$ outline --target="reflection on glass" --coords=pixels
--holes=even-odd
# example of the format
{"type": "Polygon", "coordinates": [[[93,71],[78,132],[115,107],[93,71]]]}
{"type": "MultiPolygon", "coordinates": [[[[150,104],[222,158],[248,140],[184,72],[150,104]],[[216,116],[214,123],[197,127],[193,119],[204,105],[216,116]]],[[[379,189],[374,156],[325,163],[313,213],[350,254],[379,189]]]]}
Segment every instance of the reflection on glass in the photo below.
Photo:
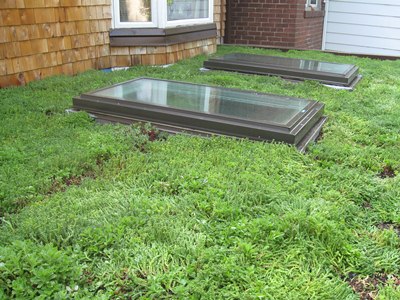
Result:
{"type": "Polygon", "coordinates": [[[353,66],[346,64],[340,64],[308,60],[279,57],[260,55],[247,54],[237,53],[234,53],[225,55],[219,59],[223,61],[241,62],[267,65],[277,67],[304,70],[317,71],[329,73],[333,73],[343,75],[347,73],[353,66]]]}
{"type": "Polygon", "coordinates": [[[151,22],[151,0],[119,0],[120,6],[120,22],[151,22]]]}
{"type": "Polygon", "coordinates": [[[209,0],[167,0],[167,21],[179,20],[192,19],[209,18],[209,0]]]}
{"type": "Polygon", "coordinates": [[[140,102],[161,106],[223,116],[233,117],[253,121],[264,123],[275,123],[279,125],[285,125],[306,108],[310,101],[305,99],[299,99],[253,93],[224,89],[216,87],[211,87],[149,79],[140,79],[98,91],[92,94],[103,97],[117,98],[129,101],[140,102]]]}

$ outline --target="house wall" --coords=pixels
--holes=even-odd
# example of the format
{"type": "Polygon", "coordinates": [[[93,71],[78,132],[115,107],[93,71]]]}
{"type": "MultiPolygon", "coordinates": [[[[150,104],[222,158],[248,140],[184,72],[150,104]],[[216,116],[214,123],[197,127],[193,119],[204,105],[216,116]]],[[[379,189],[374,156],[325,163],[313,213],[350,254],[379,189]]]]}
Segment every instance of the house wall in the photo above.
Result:
{"type": "Polygon", "coordinates": [[[225,40],[228,43],[239,44],[260,45],[278,47],[314,49],[321,49],[324,18],[324,7],[319,11],[305,11],[306,0],[250,0],[246,1],[240,0],[228,0],[227,9],[227,28],[225,40]]]}
{"type": "Polygon", "coordinates": [[[321,10],[317,11],[304,11],[305,1],[301,1],[300,4],[297,4],[296,14],[295,37],[295,42],[294,47],[301,49],[322,49],[323,29],[325,12],[323,3],[321,10]]]}
{"type": "Polygon", "coordinates": [[[328,50],[351,53],[378,55],[400,56],[400,0],[373,0],[367,1],[353,0],[345,1],[330,0],[327,9],[326,35],[324,49],[328,50]]]}
{"type": "Polygon", "coordinates": [[[216,23],[217,31],[217,43],[219,44],[223,44],[224,42],[225,31],[226,25],[226,2],[229,0],[214,0],[214,22],[216,23]]]}
{"type": "Polygon", "coordinates": [[[140,64],[168,64],[203,53],[212,53],[216,51],[217,40],[221,41],[223,36],[224,10],[224,0],[215,0],[214,17],[218,30],[218,37],[160,47],[109,47],[109,30],[111,26],[111,0],[0,0],[0,87],[12,85],[22,85],[30,81],[57,74],[67,74],[72,75],[90,69],[98,69],[122,66],[130,66],[140,64]]]}

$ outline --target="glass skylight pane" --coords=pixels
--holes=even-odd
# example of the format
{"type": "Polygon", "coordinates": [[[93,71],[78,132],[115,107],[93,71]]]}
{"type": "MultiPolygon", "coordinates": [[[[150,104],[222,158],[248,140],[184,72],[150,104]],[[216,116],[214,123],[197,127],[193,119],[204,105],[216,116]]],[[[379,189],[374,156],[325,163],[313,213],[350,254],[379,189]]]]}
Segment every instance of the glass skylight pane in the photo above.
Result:
{"type": "Polygon", "coordinates": [[[285,68],[295,69],[307,71],[308,70],[312,71],[316,71],[339,74],[344,75],[354,66],[346,64],[341,64],[311,60],[297,59],[281,57],[258,55],[247,54],[241,53],[234,53],[232,54],[228,54],[222,57],[218,58],[223,61],[240,61],[250,63],[258,63],[285,68]]]}
{"type": "Polygon", "coordinates": [[[300,114],[305,112],[305,108],[310,104],[311,100],[293,98],[278,96],[244,92],[236,90],[231,90],[205,86],[150,79],[141,79],[112,87],[93,93],[94,96],[116,98],[128,101],[145,103],[177,109],[187,110],[209,114],[224,116],[249,120],[254,122],[279,124],[283,126],[288,124],[291,120],[300,114]]]}
{"type": "Polygon", "coordinates": [[[256,63],[267,64],[273,66],[278,66],[284,68],[288,68],[301,70],[308,71],[306,70],[316,71],[339,74],[344,75],[354,66],[346,64],[341,64],[311,60],[297,59],[281,57],[258,55],[247,54],[241,53],[235,53],[231,54],[228,54],[218,59],[225,60],[230,60],[241,61],[249,63],[256,63]]]}

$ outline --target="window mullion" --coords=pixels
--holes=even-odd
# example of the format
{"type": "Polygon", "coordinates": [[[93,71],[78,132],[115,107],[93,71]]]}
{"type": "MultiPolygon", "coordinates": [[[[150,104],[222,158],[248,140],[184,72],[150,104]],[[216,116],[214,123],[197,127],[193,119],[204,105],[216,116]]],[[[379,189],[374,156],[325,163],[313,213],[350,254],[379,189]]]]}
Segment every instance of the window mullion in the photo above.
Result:
{"type": "Polygon", "coordinates": [[[165,28],[167,23],[167,0],[153,0],[154,3],[156,3],[155,8],[155,9],[157,12],[158,16],[157,20],[158,22],[157,26],[160,28],[165,28]]]}
{"type": "Polygon", "coordinates": [[[208,19],[212,22],[214,19],[214,0],[209,0],[209,12],[208,19]]]}
{"type": "Polygon", "coordinates": [[[119,9],[120,11],[119,1],[112,1],[112,27],[114,28],[118,27],[118,25],[120,22],[120,18],[119,9]]]}

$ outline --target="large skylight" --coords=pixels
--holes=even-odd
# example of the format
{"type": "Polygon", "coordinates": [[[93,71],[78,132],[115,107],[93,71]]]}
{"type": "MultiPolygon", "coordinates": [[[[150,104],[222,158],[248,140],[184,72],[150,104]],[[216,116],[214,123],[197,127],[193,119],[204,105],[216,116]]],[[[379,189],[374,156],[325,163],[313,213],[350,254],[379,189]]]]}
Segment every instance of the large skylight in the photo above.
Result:
{"type": "Polygon", "coordinates": [[[84,110],[94,115],[101,120],[114,121],[126,123],[141,121],[150,122],[164,130],[173,132],[182,131],[200,134],[218,134],[262,140],[274,140],[294,144],[303,149],[315,136],[310,136],[320,130],[325,118],[322,117],[323,109],[323,104],[315,101],[239,90],[171,81],[144,78],[140,78],[89,93],[83,94],[79,97],[74,98],[74,109],[84,110]]]}

